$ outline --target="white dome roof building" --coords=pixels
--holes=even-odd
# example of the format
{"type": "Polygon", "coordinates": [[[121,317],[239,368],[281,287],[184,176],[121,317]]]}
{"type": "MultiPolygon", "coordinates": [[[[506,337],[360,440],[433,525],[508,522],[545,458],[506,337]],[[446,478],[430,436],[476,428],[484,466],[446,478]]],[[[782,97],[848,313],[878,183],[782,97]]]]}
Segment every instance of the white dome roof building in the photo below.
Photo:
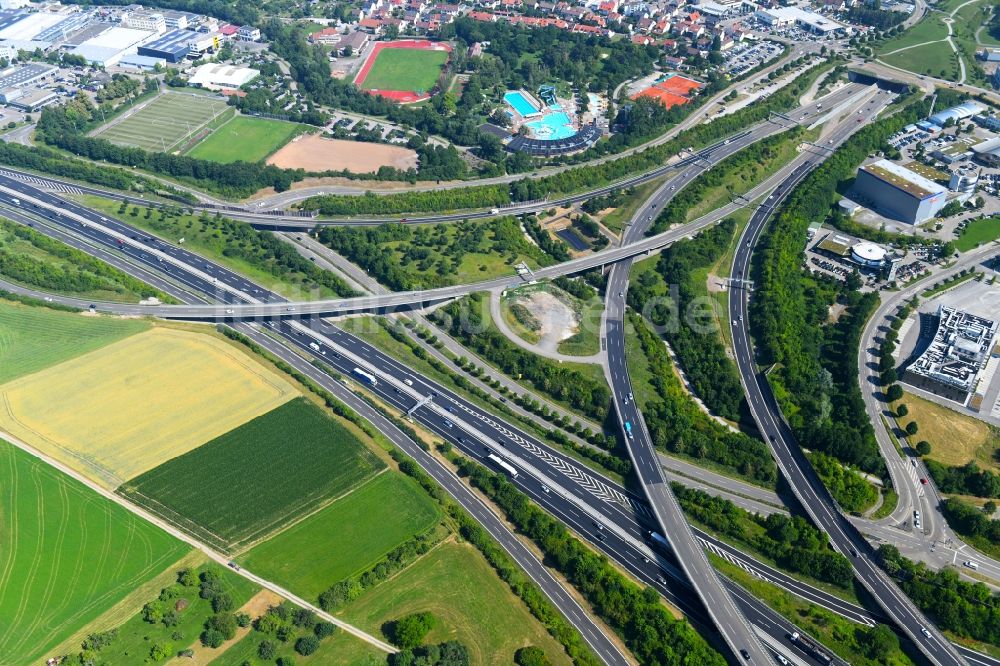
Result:
{"type": "Polygon", "coordinates": [[[871,242],[863,241],[856,244],[851,247],[851,258],[857,263],[864,266],[875,267],[883,266],[888,253],[886,249],[881,246],[871,242]]]}

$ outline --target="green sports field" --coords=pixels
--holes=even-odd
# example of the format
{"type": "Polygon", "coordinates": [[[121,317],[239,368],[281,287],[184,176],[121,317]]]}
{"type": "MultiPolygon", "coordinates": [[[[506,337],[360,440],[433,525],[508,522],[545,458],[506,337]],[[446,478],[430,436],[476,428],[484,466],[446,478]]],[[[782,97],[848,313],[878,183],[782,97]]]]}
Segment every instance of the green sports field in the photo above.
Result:
{"type": "Polygon", "coordinates": [[[399,48],[380,50],[371,69],[362,82],[362,88],[366,90],[428,91],[434,86],[441,73],[442,67],[447,60],[449,54],[445,51],[399,48]]]}
{"type": "Polygon", "coordinates": [[[293,137],[307,127],[303,125],[276,120],[244,116],[236,116],[220,127],[190,150],[187,156],[223,163],[228,163],[236,161],[257,162],[264,159],[283,146],[293,137]]]}
{"type": "Polygon", "coordinates": [[[147,329],[149,325],[143,321],[115,319],[107,317],[89,317],[79,313],[56,311],[45,308],[0,301],[0,385],[21,376],[33,373],[74,357],[94,350],[131,335],[147,329]]]}
{"type": "Polygon", "coordinates": [[[391,550],[412,536],[431,527],[441,518],[438,507],[424,491],[411,479],[395,472],[385,472],[350,494],[250,550],[240,560],[249,569],[284,586],[307,599],[315,599],[331,585],[372,565],[391,550]]]}
{"type": "Polygon", "coordinates": [[[295,516],[316,508],[355,487],[385,467],[384,463],[342,424],[329,417],[304,397],[290,401],[193,450],[170,460],[122,485],[118,493],[166,518],[188,532],[220,548],[236,551],[265,536],[295,516]]]}
{"type": "Polygon", "coordinates": [[[118,602],[132,590],[178,561],[188,549],[184,544],[38,460],[7,443],[0,441],[0,621],[0,664],[34,664],[51,648],[118,602]]]}
{"type": "Polygon", "coordinates": [[[169,92],[158,96],[119,121],[113,121],[95,135],[116,144],[136,147],[155,152],[175,152],[200,135],[223,124],[235,113],[220,97],[183,93],[169,92]]]}

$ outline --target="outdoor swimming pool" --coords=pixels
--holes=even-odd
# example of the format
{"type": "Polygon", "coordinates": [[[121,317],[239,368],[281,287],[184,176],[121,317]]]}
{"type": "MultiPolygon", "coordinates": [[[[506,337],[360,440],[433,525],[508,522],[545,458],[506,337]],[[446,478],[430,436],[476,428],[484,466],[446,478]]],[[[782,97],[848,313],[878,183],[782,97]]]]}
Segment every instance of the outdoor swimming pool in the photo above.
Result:
{"type": "Polygon", "coordinates": [[[522,93],[518,91],[510,91],[504,94],[504,100],[519,114],[523,117],[527,117],[538,113],[539,111],[532,103],[528,101],[522,93]]]}
{"type": "Polygon", "coordinates": [[[568,138],[575,135],[577,131],[573,128],[571,118],[565,112],[558,112],[548,114],[542,118],[524,124],[531,130],[533,136],[540,139],[549,140],[556,140],[568,138]]]}

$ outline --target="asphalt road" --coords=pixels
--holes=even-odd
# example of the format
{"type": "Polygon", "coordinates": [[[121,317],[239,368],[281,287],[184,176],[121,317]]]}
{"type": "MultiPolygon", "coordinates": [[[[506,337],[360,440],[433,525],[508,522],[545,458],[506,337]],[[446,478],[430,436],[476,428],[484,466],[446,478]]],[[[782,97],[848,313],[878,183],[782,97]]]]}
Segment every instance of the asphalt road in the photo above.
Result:
{"type": "MultiPolygon", "coordinates": [[[[521,469],[538,469],[537,474],[520,474],[514,482],[550,512],[587,539],[640,580],[652,586],[697,621],[704,621],[700,604],[693,602],[685,579],[665,553],[653,550],[643,541],[650,526],[643,502],[621,487],[523,433],[481,412],[475,405],[416,374],[375,349],[325,323],[319,334],[340,338],[357,352],[365,367],[387,380],[372,388],[383,400],[405,411],[418,402],[418,397],[437,393],[445,407],[421,407],[413,417],[474,458],[484,462],[485,450],[477,442],[490,440],[510,443],[502,450],[514,456],[513,463],[521,469]],[[414,381],[414,394],[403,395],[404,379],[414,381]],[[471,428],[475,438],[456,433],[455,427],[461,420],[461,428],[471,428]]],[[[60,239],[93,255],[100,250],[115,258],[115,265],[146,280],[151,273],[163,273],[166,285],[179,284],[165,291],[183,295],[195,293],[231,300],[236,297],[225,292],[219,293],[213,275],[244,288],[257,297],[274,299],[249,282],[179,247],[163,247],[172,256],[184,260],[178,265],[161,261],[141,248],[118,245],[116,237],[99,230],[100,215],[86,210],[92,225],[83,228],[65,216],[42,210],[33,213],[48,215],[48,224],[71,231],[60,239]]],[[[792,631],[801,631],[728,581],[746,617],[789,657],[800,663],[817,663],[785,639],[792,631]]],[[[729,555],[815,602],[863,623],[863,612],[830,595],[802,584],[778,572],[774,573],[731,547],[729,555]]],[[[272,340],[270,349],[355,407],[357,398],[352,391],[272,340]]],[[[340,362],[339,370],[348,375],[355,364],[333,355],[342,353],[324,345],[318,354],[308,344],[308,337],[294,333],[289,322],[269,322],[271,328],[279,327],[285,345],[292,341],[300,351],[329,363],[340,362]]],[[[385,431],[376,411],[355,408],[385,431]]],[[[86,308],[86,300],[54,297],[70,305],[86,308]]],[[[599,652],[607,663],[616,663],[612,649],[599,652]]],[[[119,223],[116,232],[130,234],[138,231],[119,223]]],[[[51,233],[51,228],[35,225],[41,231],[51,233]]],[[[571,618],[573,610],[560,607],[571,618]]],[[[406,451],[418,458],[412,446],[406,451]]],[[[241,330],[253,327],[238,323],[241,330]]]]}
{"type": "MultiPolygon", "coordinates": [[[[537,270],[522,279],[515,276],[503,277],[469,285],[460,285],[436,289],[357,297],[288,303],[283,300],[243,303],[229,299],[225,307],[213,304],[142,306],[95,302],[96,310],[120,314],[157,316],[167,318],[198,320],[258,320],[276,317],[299,317],[309,315],[334,315],[368,311],[387,311],[425,306],[476,291],[515,286],[528,279],[539,279],[583,271],[656,250],[713,223],[714,218],[697,222],[622,246],[537,270]]],[[[680,189],[703,171],[754,142],[781,131],[794,122],[810,123],[831,113],[829,101],[821,110],[813,107],[795,110],[797,121],[778,120],[772,123],[766,123],[707,149],[678,173],[665,187],[680,189]]],[[[20,198],[25,206],[50,207],[69,217],[86,218],[89,209],[0,171],[0,189],[20,198]]],[[[94,222],[113,230],[121,244],[143,249],[168,263],[180,261],[177,254],[161,242],[146,240],[154,237],[137,230],[116,231],[112,219],[99,216],[94,222]]],[[[220,273],[217,284],[220,290],[242,289],[245,279],[220,273]]],[[[863,86],[835,92],[842,105],[864,90],[863,86]]]]}
{"type": "MultiPolygon", "coordinates": [[[[884,612],[933,664],[966,664],[964,659],[940,632],[881,570],[874,560],[874,551],[860,533],[840,511],[835,502],[806,459],[786,422],[765,378],[757,369],[751,340],[747,331],[749,290],[735,290],[730,300],[733,341],[737,364],[750,408],[759,429],[769,442],[779,467],[802,505],[818,526],[827,533],[834,547],[850,559],[858,579],[879,603],[884,612]]],[[[778,191],[755,212],[739,241],[733,267],[733,276],[749,276],[750,261],[754,247],[765,225],[777,204],[790,188],[778,191]]]]}
{"type": "MultiPolygon", "coordinates": [[[[358,364],[380,377],[378,385],[369,388],[385,402],[405,413],[430,394],[434,399],[413,411],[412,417],[424,427],[451,442],[468,455],[488,465],[486,446],[502,454],[520,470],[533,470],[512,480],[532,498],[647,584],[651,585],[698,621],[704,621],[704,609],[692,599],[687,581],[667,552],[655,551],[646,542],[648,508],[636,496],[519,430],[496,420],[462,397],[425,379],[376,349],[319,319],[302,322],[270,321],[263,327],[284,343],[323,361],[335,372],[348,376],[358,364]],[[318,352],[309,345],[311,341],[321,348],[318,352]]],[[[196,292],[204,298],[223,298],[231,302],[240,297],[226,292],[219,293],[211,274],[233,281],[239,277],[178,247],[170,248],[171,254],[186,261],[186,268],[162,261],[142,249],[119,245],[115,236],[101,232],[99,214],[92,213],[93,225],[82,227],[63,216],[50,215],[49,223],[71,230],[60,239],[84,251],[92,252],[97,244],[118,257],[114,265],[135,275],[134,263],[144,264],[145,269],[163,273],[167,283],[180,285],[168,290],[182,297],[196,292]]],[[[792,657],[797,651],[785,638],[798,629],[743,591],[739,594],[746,614],[792,657]]],[[[843,605],[836,598],[803,585],[774,570],[772,574],[829,605],[843,605]]],[[[279,298],[247,282],[239,283],[262,299],[279,298]]],[[[280,345],[271,349],[289,363],[299,358],[280,345]]],[[[717,548],[728,550],[734,559],[746,556],[716,541],[717,548]]],[[[87,306],[84,300],[59,298],[68,305],[87,306]]],[[[134,231],[125,225],[115,226],[119,234],[134,231]]],[[[39,231],[50,233],[49,225],[34,224],[39,231]]],[[[613,654],[605,653],[607,663],[616,663],[613,654]]],[[[759,571],[770,570],[757,562],[759,571]]],[[[241,330],[250,325],[238,324],[241,330]]]]}

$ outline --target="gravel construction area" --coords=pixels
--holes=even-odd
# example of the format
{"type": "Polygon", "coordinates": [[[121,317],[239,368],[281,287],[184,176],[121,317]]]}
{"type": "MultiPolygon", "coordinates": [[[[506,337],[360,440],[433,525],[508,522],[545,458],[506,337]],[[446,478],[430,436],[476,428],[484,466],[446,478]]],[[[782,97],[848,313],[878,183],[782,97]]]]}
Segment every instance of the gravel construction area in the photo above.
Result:
{"type": "Polygon", "coordinates": [[[573,308],[555,295],[545,290],[537,290],[528,294],[520,295],[513,301],[524,306],[540,324],[538,346],[547,351],[554,352],[558,350],[559,343],[575,334],[580,323],[578,315],[573,308]]]}
{"type": "Polygon", "coordinates": [[[296,138],[275,153],[268,159],[266,163],[283,168],[295,169],[300,168],[310,172],[336,171],[347,170],[357,173],[376,172],[381,166],[389,166],[404,170],[417,167],[418,160],[416,152],[410,149],[392,145],[327,138],[314,134],[296,138]]]}

